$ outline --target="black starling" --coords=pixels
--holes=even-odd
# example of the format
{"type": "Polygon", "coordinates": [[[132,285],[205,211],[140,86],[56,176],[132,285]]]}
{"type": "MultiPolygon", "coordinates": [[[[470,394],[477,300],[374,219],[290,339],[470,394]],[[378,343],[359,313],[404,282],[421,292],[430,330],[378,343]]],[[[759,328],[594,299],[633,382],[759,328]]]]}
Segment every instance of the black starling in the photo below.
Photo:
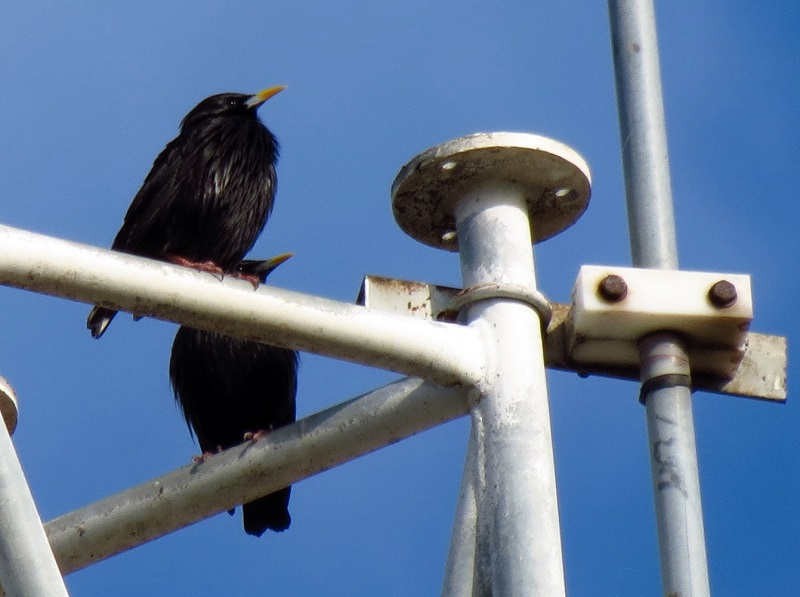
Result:
{"type": "MultiPolygon", "coordinates": [[[[295,351],[181,326],[178,331],[173,344],[169,370],[175,397],[192,432],[196,436],[203,454],[212,453],[243,443],[246,435],[272,430],[295,421],[296,407],[295,403],[298,356],[295,351]]],[[[289,527],[291,520],[288,510],[291,486],[243,505],[244,530],[250,535],[261,536],[265,530],[283,531],[289,527]]],[[[239,267],[242,273],[257,276],[263,282],[271,271],[292,255],[285,254],[266,261],[242,261],[239,267]]]]}
{"type": "MultiPolygon", "coordinates": [[[[167,261],[218,273],[229,273],[252,247],[263,228],[272,209],[276,188],[275,166],[279,151],[278,141],[257,117],[257,107],[282,90],[284,85],[264,90],[254,95],[223,93],[204,99],[183,118],[179,135],[160,153],[125,216],[123,224],[112,244],[114,250],[167,261]]],[[[95,306],[88,317],[87,326],[95,338],[101,337],[117,311],[95,306]]]]}

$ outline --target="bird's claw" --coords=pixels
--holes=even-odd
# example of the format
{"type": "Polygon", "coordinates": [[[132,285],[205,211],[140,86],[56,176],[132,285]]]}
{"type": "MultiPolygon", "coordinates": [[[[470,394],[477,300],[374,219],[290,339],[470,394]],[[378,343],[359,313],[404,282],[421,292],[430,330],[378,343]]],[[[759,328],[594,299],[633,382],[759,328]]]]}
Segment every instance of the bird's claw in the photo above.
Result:
{"type": "Polygon", "coordinates": [[[265,438],[269,431],[261,429],[255,432],[246,432],[244,435],[244,441],[250,441],[255,442],[259,440],[265,438]]]}
{"type": "Polygon", "coordinates": [[[261,280],[259,276],[252,274],[248,274],[240,272],[233,272],[229,274],[229,275],[238,279],[245,280],[249,282],[253,285],[254,290],[257,290],[260,284],[261,284],[261,280]]]}
{"type": "Polygon", "coordinates": [[[192,457],[192,461],[196,463],[203,463],[207,461],[211,457],[222,452],[223,450],[222,446],[218,445],[216,451],[204,451],[201,455],[192,457]]]}
{"type": "Polygon", "coordinates": [[[196,464],[200,464],[205,462],[216,453],[207,451],[199,455],[192,456],[192,461],[196,464]]]}
{"type": "Polygon", "coordinates": [[[199,271],[211,273],[213,275],[221,281],[224,279],[225,273],[223,269],[214,262],[209,260],[200,262],[196,262],[176,255],[170,255],[166,258],[174,264],[194,269],[199,271]]]}

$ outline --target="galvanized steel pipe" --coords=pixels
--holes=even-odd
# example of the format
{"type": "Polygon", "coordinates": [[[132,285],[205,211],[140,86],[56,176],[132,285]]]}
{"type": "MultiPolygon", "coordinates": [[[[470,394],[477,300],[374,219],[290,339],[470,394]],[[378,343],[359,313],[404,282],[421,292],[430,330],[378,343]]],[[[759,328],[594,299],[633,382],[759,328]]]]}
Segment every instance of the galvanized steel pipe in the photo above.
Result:
{"type": "MultiPolygon", "coordinates": [[[[678,259],[654,10],[652,0],[608,0],[609,8],[632,255],[634,266],[658,269],[678,269],[678,259]]],[[[710,595],[690,387],[665,383],[645,393],[648,435],[658,531],[663,594],[702,597],[710,595]]],[[[663,361],[663,353],[678,354],[683,351],[679,337],[662,334],[656,341],[643,342],[640,348],[643,380],[652,379],[652,367],[657,366],[664,380],[679,379],[689,373],[688,366],[663,361]]]]}
{"type": "Polygon", "coordinates": [[[475,438],[476,428],[472,426],[454,520],[453,529],[443,583],[442,597],[461,597],[474,595],[477,551],[477,490],[481,484],[478,477],[480,471],[477,439],[475,438]]]}
{"type": "MultiPolygon", "coordinates": [[[[536,310],[529,304],[508,298],[489,298],[467,305],[466,319],[484,330],[488,370],[481,402],[471,410],[478,459],[476,480],[477,522],[477,594],[556,597],[565,593],[552,437],[540,323],[536,310]]],[[[490,180],[474,185],[456,204],[455,213],[464,288],[490,283],[506,284],[536,290],[532,244],[528,211],[523,190],[511,182],[490,180]]]]}
{"type": "Polygon", "coordinates": [[[25,477],[6,426],[0,423],[0,583],[5,594],[15,597],[56,597],[69,595],[55,560],[25,477]]]}
{"type": "Polygon", "coordinates": [[[255,292],[250,282],[229,278],[220,281],[209,274],[182,267],[45,236],[0,225],[0,284],[11,286],[173,321],[198,328],[357,362],[427,379],[445,385],[475,385],[483,376],[483,357],[477,333],[465,326],[420,320],[399,315],[372,311],[366,308],[262,285],[255,292]]]}
{"type": "MultiPolygon", "coordinates": [[[[249,442],[217,454],[201,464],[190,465],[55,519],[44,526],[63,574],[67,574],[236,506],[264,495],[424,430],[466,414],[477,397],[473,389],[442,388],[418,379],[406,378],[273,431],[257,442],[249,442]]],[[[37,597],[48,593],[35,593],[37,597]]]]}

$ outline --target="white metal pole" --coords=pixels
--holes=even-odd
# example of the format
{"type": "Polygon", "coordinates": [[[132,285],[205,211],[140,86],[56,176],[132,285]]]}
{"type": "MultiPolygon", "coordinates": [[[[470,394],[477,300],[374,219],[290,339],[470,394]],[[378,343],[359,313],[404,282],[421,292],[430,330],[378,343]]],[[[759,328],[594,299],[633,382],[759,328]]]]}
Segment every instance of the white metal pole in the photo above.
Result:
{"type": "MultiPolygon", "coordinates": [[[[491,331],[488,349],[491,365],[486,377],[482,401],[472,409],[473,432],[478,446],[480,484],[477,489],[477,534],[479,594],[484,592],[505,597],[556,597],[565,593],[554,461],[540,319],[533,307],[518,300],[495,298],[476,302],[468,306],[467,319],[491,331]]],[[[455,205],[456,224],[465,289],[489,283],[508,284],[535,291],[536,287],[530,226],[523,190],[510,182],[490,181],[473,188],[455,205]]]]}
{"type": "Polygon", "coordinates": [[[479,460],[475,426],[472,426],[462,478],[445,572],[442,593],[442,597],[468,597],[473,595],[476,578],[477,538],[476,534],[477,522],[477,493],[479,485],[479,460]]]}
{"type": "Polygon", "coordinates": [[[405,378],[271,432],[264,439],[229,449],[200,464],[190,465],[50,521],[45,526],[56,557],[64,573],[72,572],[231,508],[240,503],[252,500],[414,434],[465,414],[477,398],[474,390],[443,388],[414,378],[405,378]]]}
{"type": "Polygon", "coordinates": [[[472,408],[472,430],[442,594],[447,595],[557,597],[565,592],[550,415],[544,367],[542,333],[552,309],[536,289],[532,244],[555,236],[575,222],[586,209],[592,187],[587,164],[574,150],[552,139],[526,133],[494,132],[468,135],[427,149],[403,166],[391,187],[395,219],[404,231],[421,242],[440,249],[459,251],[464,289],[446,311],[459,312],[468,325],[481,333],[484,374],[477,384],[482,401],[472,408]]]}
{"type": "Polygon", "coordinates": [[[5,594],[11,597],[56,597],[69,595],[55,560],[25,477],[6,426],[0,422],[0,583],[5,594]]]}
{"type": "MultiPolygon", "coordinates": [[[[678,261],[654,9],[652,0],[608,0],[609,7],[633,263],[638,267],[661,269],[678,269],[678,261]]],[[[710,594],[689,378],[689,363],[679,337],[668,334],[661,334],[654,338],[645,339],[640,346],[640,358],[642,363],[643,399],[645,403],[664,595],[704,597],[710,594]]]]}
{"type": "Polygon", "coordinates": [[[197,328],[353,361],[448,385],[473,386],[482,376],[483,356],[479,335],[466,326],[422,320],[263,285],[255,291],[249,282],[228,278],[221,281],[211,275],[187,268],[62,240],[0,225],[0,283],[43,293],[171,320],[197,328]]]}

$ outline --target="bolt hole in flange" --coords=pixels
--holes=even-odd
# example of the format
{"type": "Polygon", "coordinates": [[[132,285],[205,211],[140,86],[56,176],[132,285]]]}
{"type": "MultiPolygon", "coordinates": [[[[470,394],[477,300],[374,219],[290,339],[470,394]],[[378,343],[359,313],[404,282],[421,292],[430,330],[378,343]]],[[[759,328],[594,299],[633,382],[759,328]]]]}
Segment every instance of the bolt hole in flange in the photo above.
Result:
{"type": "Polygon", "coordinates": [[[555,197],[560,198],[565,198],[569,196],[573,193],[572,189],[567,187],[563,187],[555,190],[554,193],[555,197]]]}

